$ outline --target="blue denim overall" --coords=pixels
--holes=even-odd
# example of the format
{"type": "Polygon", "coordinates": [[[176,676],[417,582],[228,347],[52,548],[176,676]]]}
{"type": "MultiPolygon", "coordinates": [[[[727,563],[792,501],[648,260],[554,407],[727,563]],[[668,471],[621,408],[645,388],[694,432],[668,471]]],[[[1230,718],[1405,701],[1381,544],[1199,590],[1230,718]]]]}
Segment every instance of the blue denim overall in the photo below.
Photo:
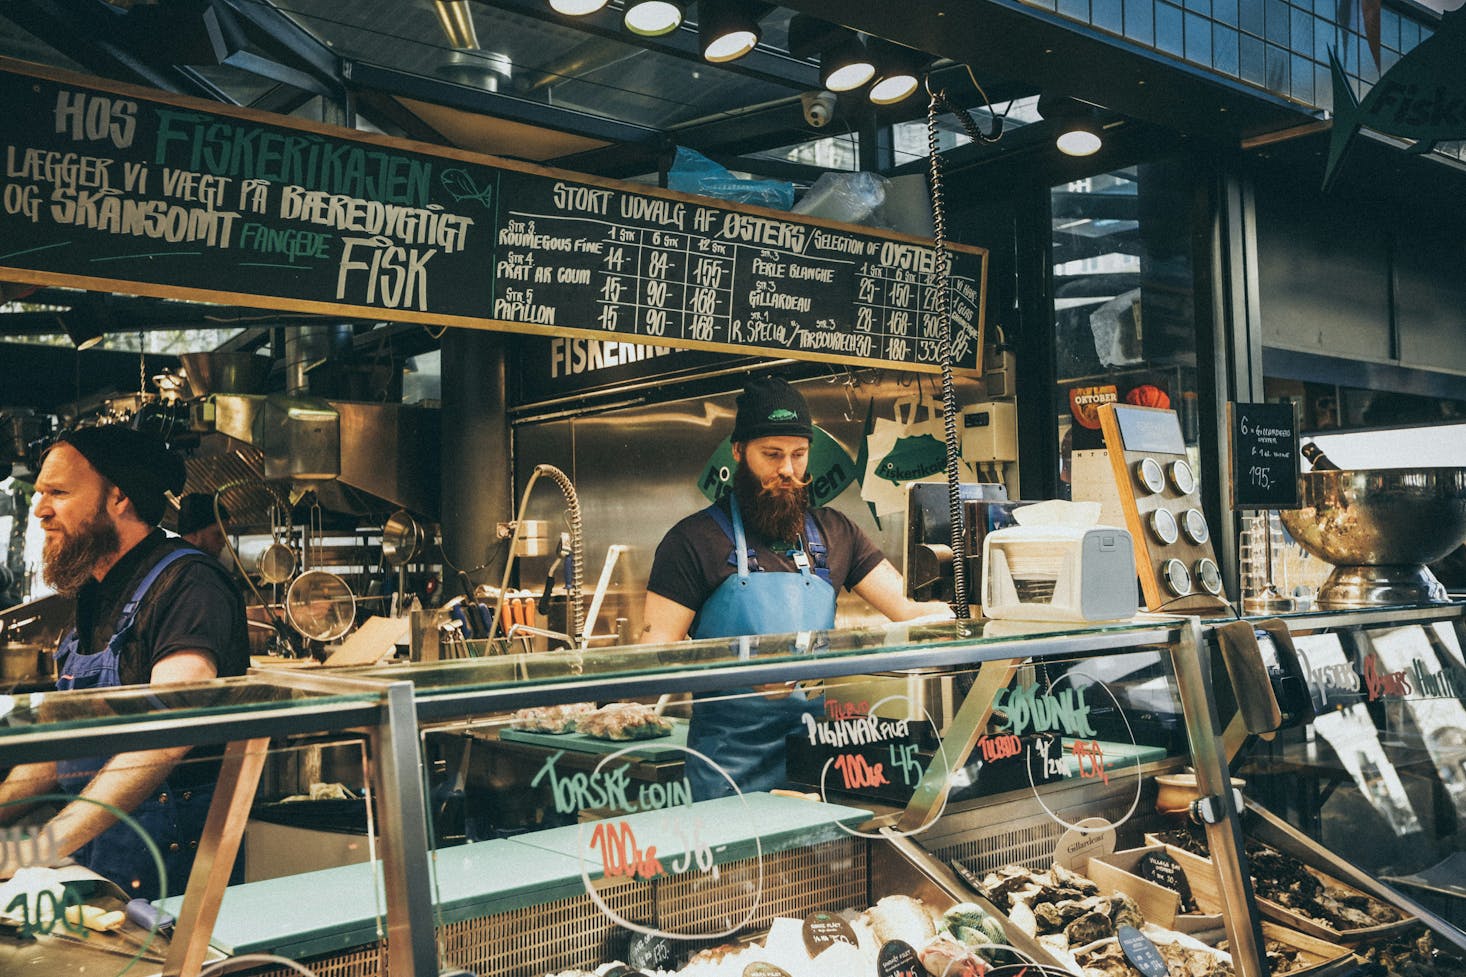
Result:
{"type": "MultiPolygon", "coordinates": [[[[806,513],[804,545],[791,553],[799,572],[759,571],[753,551],[748,547],[737,499],[730,497],[731,521],[716,504],[707,510],[735,545],[729,562],[736,562],[737,573],[724,579],[700,610],[692,636],[699,639],[829,629],[834,625],[837,593],[830,583],[826,548],[813,517],[806,513]]],[[[799,689],[780,699],[762,697],[749,688],[713,693],[717,698],[695,698],[688,733],[688,746],[712,758],[732,777],[742,792],[768,790],[786,784],[785,736],[803,729],[803,715],[822,713],[823,699],[810,700],[799,689]]],[[[688,757],[687,774],[695,799],[705,799],[732,794],[733,788],[722,775],[695,757],[688,757]]]]}
{"type": "MultiPolygon", "coordinates": [[[[213,782],[180,788],[174,778],[156,788],[157,792],[130,813],[158,846],[163,858],[169,896],[181,893],[186,883],[214,791],[213,782]]],[[[140,604],[163,570],[184,556],[205,554],[191,548],[179,548],[164,555],[140,581],[120,615],[117,630],[102,651],[87,655],[79,654],[80,638],[74,627],[63,640],[57,654],[59,691],[102,689],[121,685],[119,670],[120,655],[134,627],[140,604]]],[[[75,860],[120,885],[130,896],[155,900],[161,896],[156,866],[142,839],[128,826],[119,822],[72,854],[75,860]]],[[[66,793],[79,794],[106,762],[105,756],[58,761],[59,784],[66,793]]]]}

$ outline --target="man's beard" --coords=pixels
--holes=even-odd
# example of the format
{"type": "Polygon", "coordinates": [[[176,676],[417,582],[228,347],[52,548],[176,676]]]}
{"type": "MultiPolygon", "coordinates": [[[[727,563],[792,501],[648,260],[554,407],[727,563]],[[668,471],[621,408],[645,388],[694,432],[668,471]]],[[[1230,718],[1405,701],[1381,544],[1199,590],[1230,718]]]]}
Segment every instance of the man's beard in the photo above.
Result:
{"type": "Polygon", "coordinates": [[[805,513],[808,507],[808,482],[801,483],[778,475],[763,483],[748,469],[746,463],[740,462],[734,474],[734,489],[741,513],[749,526],[767,540],[793,542],[803,530],[805,513]]]}
{"type": "Polygon", "coordinates": [[[92,571],[99,562],[115,554],[120,548],[120,538],[115,526],[106,516],[103,508],[99,506],[97,512],[73,534],[63,533],[48,535],[43,550],[43,578],[47,585],[65,596],[74,596],[86,582],[92,578],[92,571]]]}

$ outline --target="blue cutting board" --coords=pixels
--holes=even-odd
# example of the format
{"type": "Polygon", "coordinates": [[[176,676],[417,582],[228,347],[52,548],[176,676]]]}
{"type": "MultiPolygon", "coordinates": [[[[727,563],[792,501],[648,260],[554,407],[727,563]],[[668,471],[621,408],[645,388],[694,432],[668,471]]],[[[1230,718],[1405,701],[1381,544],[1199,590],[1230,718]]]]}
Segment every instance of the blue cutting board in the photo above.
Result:
{"type": "Polygon", "coordinates": [[[613,741],[595,738],[578,733],[555,734],[525,731],[503,728],[499,734],[501,741],[520,743],[553,749],[603,755],[630,748],[628,756],[652,761],[685,759],[687,724],[673,719],[673,727],[668,736],[644,740],[613,741]]]}

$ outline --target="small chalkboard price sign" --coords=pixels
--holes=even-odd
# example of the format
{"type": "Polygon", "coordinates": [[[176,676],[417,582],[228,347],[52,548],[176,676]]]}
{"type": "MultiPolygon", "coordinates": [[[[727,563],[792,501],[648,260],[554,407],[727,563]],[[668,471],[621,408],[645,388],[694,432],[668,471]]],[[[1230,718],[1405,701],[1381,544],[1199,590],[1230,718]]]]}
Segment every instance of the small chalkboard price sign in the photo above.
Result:
{"type": "Polygon", "coordinates": [[[1235,403],[1229,403],[1232,458],[1232,508],[1237,509],[1291,509],[1300,506],[1298,479],[1300,469],[1297,415],[1295,406],[1289,403],[1235,403]]]}

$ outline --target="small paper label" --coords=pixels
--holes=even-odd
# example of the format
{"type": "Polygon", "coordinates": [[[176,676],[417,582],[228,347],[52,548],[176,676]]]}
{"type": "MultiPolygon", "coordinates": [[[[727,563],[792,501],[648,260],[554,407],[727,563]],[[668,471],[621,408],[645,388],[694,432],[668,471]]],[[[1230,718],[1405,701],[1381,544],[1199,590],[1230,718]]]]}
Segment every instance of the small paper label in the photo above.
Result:
{"type": "Polygon", "coordinates": [[[1116,934],[1121,947],[1127,959],[1146,977],[1169,977],[1169,968],[1156,946],[1143,934],[1133,926],[1124,925],[1117,927],[1116,934]]]}
{"type": "Polygon", "coordinates": [[[1053,861],[1065,869],[1082,872],[1087,865],[1089,858],[1113,853],[1116,846],[1116,833],[1112,824],[1104,818],[1092,817],[1078,822],[1061,836],[1054,852],[1053,861]]]}
{"type": "Polygon", "coordinates": [[[664,937],[645,934],[635,934],[630,940],[627,956],[630,967],[654,971],[659,970],[674,969],[674,952],[672,942],[664,937]]]}
{"type": "Polygon", "coordinates": [[[805,948],[810,957],[814,958],[830,945],[839,942],[857,945],[855,934],[849,924],[840,916],[824,911],[818,911],[808,915],[804,920],[802,931],[805,948]]]}
{"type": "Polygon", "coordinates": [[[909,944],[900,940],[892,940],[882,945],[878,955],[877,977],[918,977],[924,972],[915,949],[909,944]]]}

